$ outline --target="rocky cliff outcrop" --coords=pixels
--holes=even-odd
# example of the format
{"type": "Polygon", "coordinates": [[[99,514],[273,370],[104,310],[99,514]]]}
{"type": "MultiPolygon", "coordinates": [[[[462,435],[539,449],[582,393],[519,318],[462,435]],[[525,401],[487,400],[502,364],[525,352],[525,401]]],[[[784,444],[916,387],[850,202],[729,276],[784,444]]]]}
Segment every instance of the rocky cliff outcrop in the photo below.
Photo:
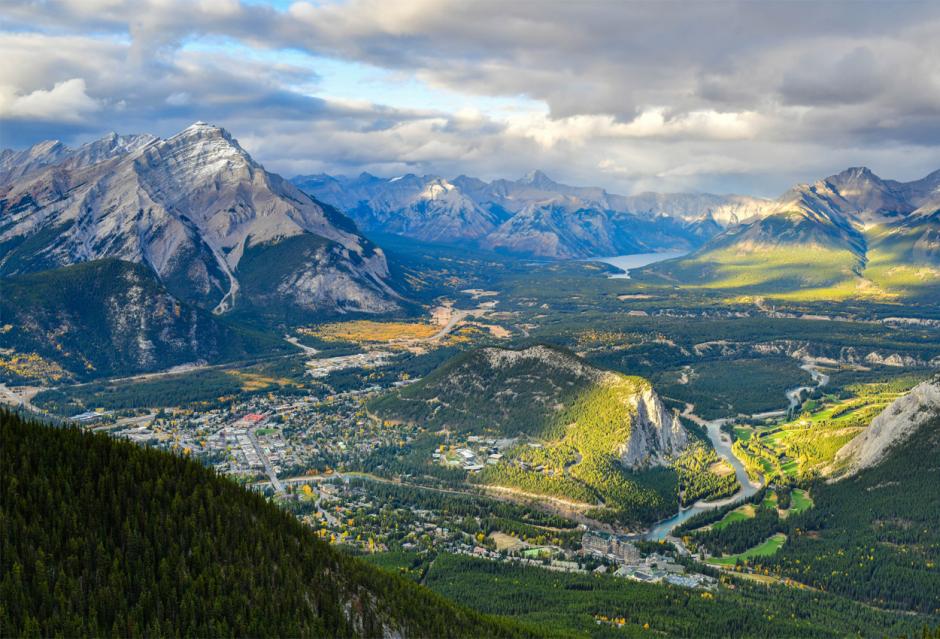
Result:
{"type": "Polygon", "coordinates": [[[632,397],[636,412],[635,418],[631,426],[629,439],[619,449],[621,464],[630,467],[665,465],[688,446],[688,435],[675,412],[667,410],[652,387],[648,387],[632,397]]]}
{"type": "Polygon", "coordinates": [[[840,450],[836,456],[833,467],[840,470],[842,475],[852,475],[863,469],[877,465],[891,448],[910,439],[923,424],[940,413],[940,375],[929,380],[924,381],[905,395],[897,399],[875,418],[867,429],[840,450]]]}

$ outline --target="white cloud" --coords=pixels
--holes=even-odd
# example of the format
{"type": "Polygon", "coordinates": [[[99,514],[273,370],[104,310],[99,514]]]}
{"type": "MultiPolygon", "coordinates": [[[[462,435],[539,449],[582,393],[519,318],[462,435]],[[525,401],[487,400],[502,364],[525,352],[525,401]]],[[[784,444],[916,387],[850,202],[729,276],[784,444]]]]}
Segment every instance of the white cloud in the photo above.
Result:
{"type": "Polygon", "coordinates": [[[86,92],[86,81],[80,77],[55,83],[52,89],[38,89],[26,94],[20,94],[16,87],[6,86],[0,87],[0,118],[37,120],[42,121],[58,121],[70,123],[81,122],[90,114],[102,108],[100,102],[90,97],[86,92]]]}
{"type": "Polygon", "coordinates": [[[40,3],[10,1],[0,7],[0,88],[0,118],[19,122],[19,145],[45,137],[90,136],[114,128],[167,135],[198,118],[224,124],[268,167],[290,174],[301,171],[474,174],[484,177],[513,176],[541,167],[560,180],[599,185],[623,192],[646,188],[755,191],[772,196],[796,180],[810,180],[850,165],[867,164],[888,177],[912,178],[937,168],[940,124],[940,4],[911,0],[900,10],[879,1],[798,3],[734,1],[703,3],[567,3],[437,0],[296,2],[285,11],[238,0],[50,0],[40,3]],[[419,97],[387,106],[377,85],[348,83],[336,98],[318,92],[317,63],[327,57],[421,85],[419,97]],[[487,100],[505,100],[512,108],[476,108],[487,100]],[[449,97],[425,106],[420,97],[436,94],[449,97]]]}
{"type": "Polygon", "coordinates": [[[553,118],[543,113],[512,115],[507,118],[507,134],[532,138],[544,148],[549,148],[561,143],[582,145],[594,140],[624,138],[673,138],[727,140],[746,139],[756,134],[756,113],[719,113],[715,111],[698,111],[667,118],[665,107],[647,109],[629,122],[618,122],[612,115],[582,115],[559,118],[553,118]]]}

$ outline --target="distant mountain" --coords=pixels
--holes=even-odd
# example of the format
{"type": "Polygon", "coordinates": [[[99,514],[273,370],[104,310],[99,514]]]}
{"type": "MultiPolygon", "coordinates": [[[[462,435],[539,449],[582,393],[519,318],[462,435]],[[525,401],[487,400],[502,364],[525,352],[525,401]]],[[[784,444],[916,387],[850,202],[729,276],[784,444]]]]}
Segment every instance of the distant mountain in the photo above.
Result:
{"type": "Polygon", "coordinates": [[[187,636],[396,638],[527,637],[555,635],[555,631],[474,612],[402,577],[388,573],[336,550],[288,511],[191,459],[80,430],[39,425],[0,409],[0,508],[4,605],[0,609],[0,620],[6,636],[187,636]]]}
{"type": "Polygon", "coordinates": [[[17,151],[6,149],[0,151],[0,183],[6,183],[14,179],[18,179],[49,166],[60,165],[64,168],[75,169],[84,167],[135,151],[155,141],[156,137],[148,134],[122,136],[113,132],[100,139],[86,144],[76,149],[67,147],[57,140],[41,142],[25,150],[17,151]]]}
{"type": "Polygon", "coordinates": [[[145,136],[111,136],[72,151],[57,143],[43,143],[25,151],[0,153],[0,274],[5,276],[33,272],[103,258],[116,258],[150,266],[174,297],[220,313],[236,308],[266,307],[273,303],[311,313],[382,312],[397,309],[400,299],[392,287],[384,254],[356,231],[354,224],[331,207],[321,204],[254,161],[225,130],[199,122],[166,140],[145,136]]]}
{"type": "Polygon", "coordinates": [[[1,282],[0,312],[5,328],[0,334],[0,347],[24,354],[33,354],[57,364],[77,378],[146,372],[198,361],[213,363],[263,353],[290,352],[292,348],[277,338],[258,334],[230,325],[208,311],[179,301],[170,294],[151,270],[140,264],[107,258],[56,269],[5,278],[1,282]]]}
{"type": "Polygon", "coordinates": [[[787,193],[759,218],[728,229],[685,258],[649,266],[637,275],[677,283],[732,289],[745,293],[834,298],[855,296],[889,298],[899,295],[929,296],[940,284],[940,170],[918,181],[905,183],[882,179],[866,168],[852,168],[813,184],[799,185],[787,193]]]}
{"type": "Polygon", "coordinates": [[[449,181],[438,176],[407,175],[386,179],[364,173],[354,179],[324,175],[298,176],[292,180],[299,188],[349,214],[364,230],[398,234],[423,240],[453,243],[471,241],[484,248],[547,258],[576,258],[699,246],[729,225],[761,214],[770,203],[758,198],[701,194],[662,194],[646,193],[629,197],[609,193],[597,187],[575,187],[557,183],[538,170],[520,179],[487,182],[464,175],[449,181]]]}

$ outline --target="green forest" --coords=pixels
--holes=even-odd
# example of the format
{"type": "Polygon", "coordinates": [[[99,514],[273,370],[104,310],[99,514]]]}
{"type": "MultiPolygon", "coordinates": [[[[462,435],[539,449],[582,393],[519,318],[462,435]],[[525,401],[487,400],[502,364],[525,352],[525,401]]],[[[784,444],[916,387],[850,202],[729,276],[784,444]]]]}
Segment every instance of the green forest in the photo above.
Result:
{"type": "Polygon", "coordinates": [[[487,617],[452,603],[400,577],[390,575],[330,548],[292,515],[191,460],[70,428],[54,428],[0,412],[0,498],[0,572],[0,624],[4,636],[209,636],[374,637],[393,629],[410,636],[463,637],[495,636],[512,637],[543,636],[551,632],[487,617]]]}
{"type": "MultiPolygon", "coordinates": [[[[605,575],[559,573],[515,564],[499,563],[452,555],[439,555],[426,567],[425,583],[434,590],[486,613],[510,616],[585,636],[608,638],[664,636],[689,637],[800,637],[922,637],[925,620],[877,610],[836,595],[782,586],[764,586],[726,577],[718,591],[713,593],[677,587],[643,584],[605,575]],[[599,616],[624,618],[626,625],[617,628],[597,622],[599,616]]],[[[398,559],[412,569],[414,561],[403,555],[398,559]]]]}

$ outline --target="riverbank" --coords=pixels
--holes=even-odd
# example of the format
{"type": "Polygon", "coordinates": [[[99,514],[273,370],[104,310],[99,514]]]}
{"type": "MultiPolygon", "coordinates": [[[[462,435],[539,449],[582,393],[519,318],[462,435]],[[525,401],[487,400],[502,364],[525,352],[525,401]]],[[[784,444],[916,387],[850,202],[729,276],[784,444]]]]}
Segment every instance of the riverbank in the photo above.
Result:
{"type": "MultiPolygon", "coordinates": [[[[694,405],[686,404],[681,416],[705,428],[715,451],[723,460],[731,465],[741,488],[731,496],[716,501],[700,501],[687,508],[681,508],[676,515],[656,523],[644,536],[645,540],[658,541],[668,538],[673,529],[699,513],[721,507],[738,501],[742,501],[753,495],[764,485],[760,482],[754,482],[748,475],[743,463],[733,452],[731,437],[720,429],[723,425],[730,422],[733,418],[724,418],[713,420],[705,420],[694,413],[694,405]]],[[[788,409],[763,414],[767,416],[784,416],[800,405],[802,395],[815,387],[803,386],[786,391],[785,395],[788,402],[788,409]]],[[[829,376],[822,373],[811,360],[800,367],[809,372],[816,384],[815,388],[823,388],[829,381],[829,376]]]]}

